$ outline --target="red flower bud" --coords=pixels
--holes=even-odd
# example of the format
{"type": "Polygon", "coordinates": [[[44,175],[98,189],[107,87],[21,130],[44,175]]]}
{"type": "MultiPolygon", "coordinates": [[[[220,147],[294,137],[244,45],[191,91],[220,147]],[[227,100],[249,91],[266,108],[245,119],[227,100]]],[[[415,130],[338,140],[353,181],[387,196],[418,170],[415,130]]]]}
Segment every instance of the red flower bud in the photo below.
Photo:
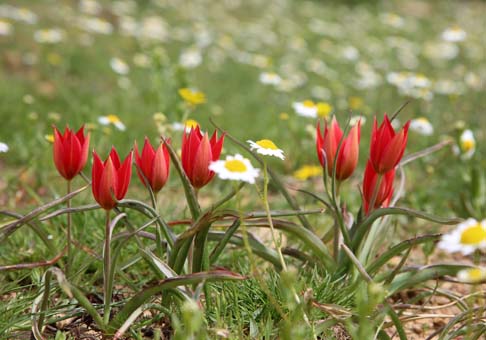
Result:
{"type": "Polygon", "coordinates": [[[366,215],[371,210],[382,206],[386,207],[388,206],[394,191],[393,185],[395,174],[395,168],[382,175],[376,173],[370,159],[367,163],[364,175],[363,186],[363,202],[366,215]],[[373,196],[375,196],[374,201],[374,205],[372,202],[373,200],[373,196]],[[380,176],[379,185],[377,182],[380,176]],[[380,187],[376,188],[377,184],[380,187]],[[369,205],[373,205],[373,208],[369,205]]]}
{"type": "MultiPolygon", "coordinates": [[[[316,148],[319,160],[322,166],[327,168],[328,175],[332,177],[333,168],[337,150],[341,139],[343,138],[343,133],[339,126],[339,125],[334,116],[330,126],[328,129],[327,122],[323,134],[321,133],[320,124],[318,121],[317,128],[316,148]]],[[[337,180],[344,180],[350,177],[357,166],[359,154],[360,130],[360,121],[359,123],[352,127],[348,136],[343,139],[337,158],[336,171],[335,175],[337,180]]]]}
{"type": "Polygon", "coordinates": [[[127,192],[131,177],[132,153],[131,151],[122,164],[115,148],[112,148],[109,156],[103,163],[95,151],[93,151],[92,184],[92,190],[94,198],[103,209],[108,210],[114,208],[119,200],[123,199],[127,192]]]}
{"type": "Polygon", "coordinates": [[[397,133],[394,130],[386,114],[385,115],[384,120],[379,128],[377,126],[377,121],[375,116],[373,127],[370,149],[370,159],[375,170],[378,174],[383,174],[395,168],[400,161],[403,155],[407,142],[408,134],[408,130],[410,122],[407,122],[401,131],[397,133]]]}
{"type": "Polygon", "coordinates": [[[210,140],[206,132],[203,136],[198,125],[196,128],[192,128],[188,134],[185,130],[183,135],[181,156],[183,168],[193,187],[198,189],[204,186],[213,178],[215,173],[209,170],[210,163],[219,159],[224,141],[224,133],[218,140],[216,130],[210,140]]]}
{"type": "Polygon", "coordinates": [[[149,185],[154,193],[156,193],[160,191],[167,181],[169,174],[169,169],[170,159],[168,151],[165,145],[161,143],[155,151],[147,137],[145,137],[144,146],[140,157],[137,144],[135,142],[135,161],[137,165],[137,172],[138,176],[144,185],[149,185]]]}
{"type": "Polygon", "coordinates": [[[55,165],[58,171],[66,180],[70,180],[76,176],[81,171],[87,162],[90,134],[84,135],[84,125],[74,134],[72,130],[66,127],[63,135],[54,125],[54,132],[53,155],[55,165]]]}

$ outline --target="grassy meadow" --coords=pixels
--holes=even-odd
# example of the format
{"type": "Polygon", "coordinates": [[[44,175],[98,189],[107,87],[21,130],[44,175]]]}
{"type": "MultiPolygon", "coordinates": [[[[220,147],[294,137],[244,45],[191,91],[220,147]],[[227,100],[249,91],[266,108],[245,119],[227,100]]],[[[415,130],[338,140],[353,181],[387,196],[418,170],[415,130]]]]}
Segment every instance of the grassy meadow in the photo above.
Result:
{"type": "MultiPolygon", "coordinates": [[[[455,339],[480,339],[486,332],[484,301],[486,230],[486,119],[485,113],[486,43],[483,1],[437,1],[157,0],[2,0],[0,10],[0,339],[455,339]],[[125,198],[112,210],[112,258],[107,259],[105,217],[90,191],[93,149],[104,161],[114,145],[123,161],[137,143],[141,150],[146,136],[156,147],[162,137],[172,139],[170,175],[159,195],[147,190],[134,173],[125,198]],[[184,175],[183,134],[197,124],[210,135],[219,128],[226,133],[220,159],[240,153],[260,172],[255,184],[223,180],[218,174],[200,190],[184,175]],[[385,113],[396,118],[391,122],[397,134],[410,121],[406,151],[397,167],[390,209],[383,203],[367,212],[363,205],[363,176],[369,155],[374,116],[380,125],[385,113]],[[347,134],[353,126],[361,126],[358,163],[352,175],[342,183],[324,172],[316,153],[316,123],[329,126],[333,116],[347,134]],[[71,180],[71,190],[81,190],[70,199],[66,198],[66,180],[60,176],[53,161],[54,126],[63,131],[67,124],[76,131],[83,125],[90,138],[88,160],[80,175],[71,180]],[[284,151],[284,160],[250,151],[248,141],[268,140],[284,151]],[[66,223],[72,225],[72,246],[66,246],[66,223]],[[111,302],[106,302],[107,275],[112,281],[111,302]],[[447,246],[454,237],[457,248],[447,246]],[[66,213],[66,203],[75,208],[66,213]]],[[[376,188],[371,196],[372,206],[379,195],[376,188]]]]}

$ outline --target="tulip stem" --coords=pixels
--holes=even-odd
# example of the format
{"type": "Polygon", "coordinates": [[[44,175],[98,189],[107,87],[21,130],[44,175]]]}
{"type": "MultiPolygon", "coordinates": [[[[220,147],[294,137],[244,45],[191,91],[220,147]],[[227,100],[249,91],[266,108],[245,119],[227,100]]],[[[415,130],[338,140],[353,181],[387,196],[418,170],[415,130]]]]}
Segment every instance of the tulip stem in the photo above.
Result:
{"type": "MultiPolygon", "coordinates": [[[[72,217],[70,211],[67,215],[67,265],[66,272],[69,277],[70,270],[72,266],[71,247],[71,231],[72,217]]],[[[71,192],[71,180],[67,180],[67,194],[69,195],[71,192]]],[[[71,199],[69,198],[66,203],[68,211],[71,207],[71,199]]]]}
{"type": "Polygon", "coordinates": [[[103,318],[106,325],[109,321],[110,317],[111,285],[109,281],[110,277],[111,265],[111,255],[110,249],[111,237],[110,214],[110,210],[106,210],[105,238],[103,257],[104,263],[104,313],[103,318]]]}

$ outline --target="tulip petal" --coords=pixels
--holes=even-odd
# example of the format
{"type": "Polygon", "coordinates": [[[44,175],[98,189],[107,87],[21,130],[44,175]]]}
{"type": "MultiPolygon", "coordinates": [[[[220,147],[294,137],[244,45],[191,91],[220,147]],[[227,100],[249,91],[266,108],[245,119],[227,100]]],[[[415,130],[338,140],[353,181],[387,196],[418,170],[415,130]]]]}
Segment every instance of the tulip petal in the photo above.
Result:
{"type": "Polygon", "coordinates": [[[54,133],[53,154],[54,162],[57,169],[61,176],[62,176],[67,179],[67,176],[65,168],[65,164],[63,160],[64,154],[64,138],[56,127],[54,127],[54,133]]]}
{"type": "Polygon", "coordinates": [[[133,152],[131,150],[129,154],[126,158],[120,168],[116,169],[117,178],[115,194],[116,200],[120,200],[124,198],[127,192],[131,177],[132,161],[133,156],[133,152]]]}
{"type": "Polygon", "coordinates": [[[95,197],[98,203],[103,209],[108,210],[113,208],[116,204],[113,198],[117,185],[117,179],[116,170],[113,163],[112,157],[108,157],[104,164],[104,168],[99,179],[98,193],[95,197]]]}

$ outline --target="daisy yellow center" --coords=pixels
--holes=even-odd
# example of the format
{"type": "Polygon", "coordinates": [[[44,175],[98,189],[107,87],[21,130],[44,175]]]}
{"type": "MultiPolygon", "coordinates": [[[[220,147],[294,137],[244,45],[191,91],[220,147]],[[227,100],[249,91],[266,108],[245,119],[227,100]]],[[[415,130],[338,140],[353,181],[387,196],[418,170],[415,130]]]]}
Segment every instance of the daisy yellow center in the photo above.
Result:
{"type": "Polygon", "coordinates": [[[303,102],[303,106],[310,108],[315,107],[315,105],[313,101],[311,100],[306,100],[303,102]]]}
{"type": "Polygon", "coordinates": [[[486,231],[481,225],[477,224],[473,226],[466,229],[462,232],[460,240],[461,244],[469,245],[473,245],[478,244],[484,241],[486,241],[486,231]]]}
{"type": "Polygon", "coordinates": [[[185,126],[188,128],[196,128],[198,126],[198,122],[192,119],[189,119],[185,121],[185,126]]]}
{"type": "Polygon", "coordinates": [[[475,145],[475,141],[471,139],[467,139],[467,140],[462,141],[461,145],[463,150],[465,151],[469,151],[473,149],[474,149],[475,145]]]}
{"type": "Polygon", "coordinates": [[[226,169],[232,172],[243,172],[247,171],[247,167],[243,161],[236,159],[232,159],[234,160],[229,160],[225,161],[224,165],[226,169]]]}
{"type": "Polygon", "coordinates": [[[279,149],[278,148],[272,141],[267,139],[263,139],[256,142],[256,144],[265,149],[275,150],[279,149]]]}
{"type": "Polygon", "coordinates": [[[469,269],[467,272],[468,279],[474,282],[481,281],[483,277],[483,273],[481,269],[477,268],[472,268],[474,269],[469,269]]]}
{"type": "Polygon", "coordinates": [[[114,124],[120,122],[120,120],[118,116],[111,114],[107,116],[107,120],[111,123],[114,124]]]}
{"type": "Polygon", "coordinates": [[[49,134],[45,135],[45,138],[48,142],[53,143],[54,143],[54,136],[52,134],[49,134]]]}
{"type": "Polygon", "coordinates": [[[417,122],[424,124],[428,124],[429,122],[426,118],[423,117],[415,119],[417,120],[417,122]]]}

